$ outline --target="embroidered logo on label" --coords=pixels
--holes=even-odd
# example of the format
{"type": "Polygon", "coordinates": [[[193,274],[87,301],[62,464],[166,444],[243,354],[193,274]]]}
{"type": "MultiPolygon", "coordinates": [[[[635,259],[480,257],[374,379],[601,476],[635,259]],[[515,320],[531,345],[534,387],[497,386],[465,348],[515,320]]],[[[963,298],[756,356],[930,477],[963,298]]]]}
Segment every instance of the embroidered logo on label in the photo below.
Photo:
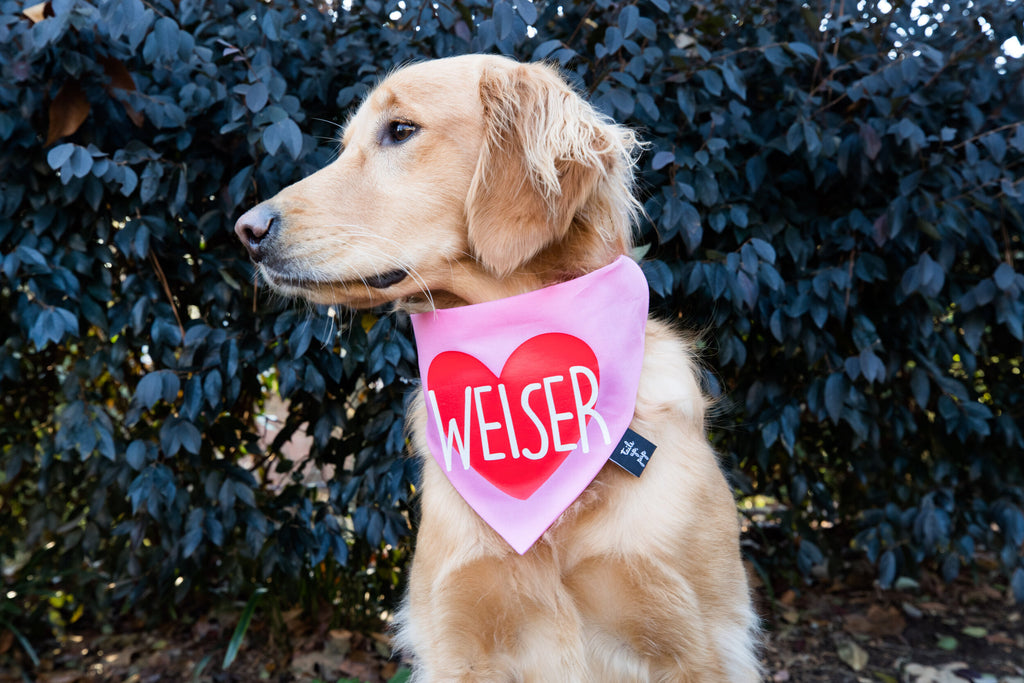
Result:
{"type": "Polygon", "coordinates": [[[656,447],[652,442],[640,436],[628,428],[622,438],[610,456],[610,460],[637,477],[641,475],[646,467],[656,447]]]}
{"type": "Polygon", "coordinates": [[[455,467],[474,470],[503,492],[520,500],[528,499],[558,468],[569,453],[578,447],[588,454],[591,446],[586,427],[591,420],[596,420],[605,445],[612,443],[606,422],[595,408],[599,396],[600,374],[597,357],[585,342],[569,334],[549,333],[533,337],[514,350],[497,376],[473,356],[460,352],[444,352],[434,358],[428,370],[427,397],[439,433],[445,469],[449,472],[455,467]]]}

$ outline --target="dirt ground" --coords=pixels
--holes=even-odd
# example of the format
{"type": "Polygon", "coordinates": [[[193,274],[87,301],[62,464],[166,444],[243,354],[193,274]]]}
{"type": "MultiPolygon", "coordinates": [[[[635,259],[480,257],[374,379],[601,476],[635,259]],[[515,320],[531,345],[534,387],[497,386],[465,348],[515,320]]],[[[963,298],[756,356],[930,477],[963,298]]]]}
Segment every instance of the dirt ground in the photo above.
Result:
{"type": "MultiPolygon", "coordinates": [[[[948,585],[926,576],[919,582],[903,581],[895,591],[838,584],[793,587],[774,594],[760,587],[759,596],[766,632],[764,653],[765,681],[857,683],[869,681],[915,683],[1024,683],[1024,606],[1014,605],[994,578],[948,585]]],[[[234,606],[145,630],[137,623],[68,633],[62,641],[38,647],[41,662],[35,668],[11,634],[0,630],[0,683],[35,681],[39,683],[153,683],[198,681],[219,683],[270,682],[379,683],[404,679],[404,666],[391,658],[387,635],[327,628],[329,614],[313,616],[296,611],[277,616],[276,624],[257,612],[236,660],[226,671],[221,666],[242,606],[234,606]]]]}
{"type": "Polygon", "coordinates": [[[1024,683],[1024,606],[1012,604],[1006,592],[985,581],[973,586],[965,582],[947,586],[937,579],[925,578],[920,585],[907,585],[901,590],[854,589],[839,585],[782,593],[772,609],[764,657],[768,681],[859,683],[865,681],[920,683],[1024,683]]]}

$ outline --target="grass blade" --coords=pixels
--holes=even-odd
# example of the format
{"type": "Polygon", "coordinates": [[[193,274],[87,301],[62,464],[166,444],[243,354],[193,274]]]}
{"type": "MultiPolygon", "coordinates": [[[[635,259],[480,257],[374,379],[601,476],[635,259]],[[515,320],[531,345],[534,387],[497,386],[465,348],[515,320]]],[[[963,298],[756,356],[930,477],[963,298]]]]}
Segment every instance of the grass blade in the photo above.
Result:
{"type": "Polygon", "coordinates": [[[231,665],[236,657],[247,629],[250,623],[259,596],[268,591],[263,587],[258,587],[248,601],[242,613],[238,624],[229,643],[222,666],[225,670],[231,665]]]}
{"type": "Polygon", "coordinates": [[[32,661],[34,666],[39,667],[40,661],[37,654],[25,636],[8,621],[6,620],[0,620],[0,623],[8,629],[18,641],[32,661]]]}

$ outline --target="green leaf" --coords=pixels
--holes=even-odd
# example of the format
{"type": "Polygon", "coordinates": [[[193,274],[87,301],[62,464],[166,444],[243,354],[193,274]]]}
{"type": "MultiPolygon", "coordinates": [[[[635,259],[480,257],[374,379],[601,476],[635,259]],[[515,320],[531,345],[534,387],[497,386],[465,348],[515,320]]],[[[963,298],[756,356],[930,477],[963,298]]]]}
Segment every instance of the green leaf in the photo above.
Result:
{"type": "Polygon", "coordinates": [[[786,47],[795,54],[811,60],[817,61],[819,57],[818,52],[813,48],[805,43],[799,42],[790,42],[785,44],[786,47]]]}
{"type": "Polygon", "coordinates": [[[55,170],[59,170],[71,157],[77,147],[72,143],[64,143],[51,148],[47,155],[47,162],[50,167],[55,170]]]}
{"type": "Polygon", "coordinates": [[[703,234],[703,230],[699,213],[693,205],[687,202],[680,202],[680,220],[685,243],[689,252],[692,253],[698,248],[701,242],[703,234]]]}
{"type": "Polygon", "coordinates": [[[133,169],[125,166],[122,170],[122,180],[120,190],[121,194],[126,197],[130,196],[138,185],[138,176],[133,169]]]}
{"type": "Polygon", "coordinates": [[[629,38],[636,30],[640,16],[637,6],[631,4],[625,6],[620,12],[618,19],[618,25],[624,38],[629,38]]]}
{"type": "Polygon", "coordinates": [[[552,39],[540,43],[534,50],[532,57],[532,61],[541,61],[545,59],[556,50],[562,47],[562,41],[558,39],[552,39]]]}
{"type": "Polygon", "coordinates": [[[146,446],[143,441],[136,440],[131,443],[126,450],[126,459],[130,466],[136,471],[140,471],[147,461],[146,446]]]}
{"type": "Polygon", "coordinates": [[[763,261],[770,264],[775,264],[776,252],[772,245],[764,240],[759,238],[752,238],[751,243],[759,258],[763,261]]]}
{"type": "Polygon", "coordinates": [[[673,279],[672,272],[665,263],[659,260],[648,260],[641,263],[641,266],[652,290],[660,296],[668,296],[671,292],[673,288],[673,279]]]}
{"type": "Polygon", "coordinates": [[[993,280],[997,287],[1004,292],[1010,290],[1014,283],[1017,277],[1012,267],[1008,264],[1004,262],[999,265],[993,274],[993,280]]]}
{"type": "Polygon", "coordinates": [[[514,33],[516,21],[514,11],[511,5],[506,2],[500,1],[495,4],[493,13],[496,31],[498,40],[503,41],[508,39],[514,33]]]}
{"type": "Polygon", "coordinates": [[[673,152],[665,151],[659,151],[654,156],[652,160],[652,170],[659,170],[672,163],[675,161],[675,156],[673,152]]]}
{"type": "Polygon", "coordinates": [[[834,424],[838,424],[843,413],[845,401],[846,388],[846,381],[843,374],[837,372],[830,375],[825,384],[825,391],[824,396],[826,409],[830,419],[834,424]]]}
{"type": "Polygon", "coordinates": [[[1018,567],[1014,571],[1011,578],[1011,587],[1016,603],[1020,604],[1024,603],[1024,568],[1018,567]]]}
{"type": "Polygon", "coordinates": [[[764,180],[767,170],[764,157],[760,155],[754,155],[745,163],[745,173],[751,192],[758,190],[764,180]]]}
{"type": "Polygon", "coordinates": [[[790,67],[792,63],[790,59],[782,48],[776,45],[769,45],[764,51],[764,56],[768,62],[779,69],[785,69],[790,67]]]}
{"type": "Polygon", "coordinates": [[[46,259],[38,250],[25,244],[20,244],[16,246],[14,251],[17,258],[21,263],[42,268],[46,268],[47,264],[46,259]]]}
{"type": "Polygon", "coordinates": [[[408,683],[411,679],[412,670],[402,666],[388,681],[388,683],[408,683]]]}
{"type": "Polygon", "coordinates": [[[93,156],[83,147],[75,146],[66,166],[72,176],[76,178],[83,178],[88,175],[93,165],[93,156]]]}
{"type": "Polygon", "coordinates": [[[746,88],[742,74],[738,68],[732,62],[724,62],[720,67],[725,82],[729,89],[739,97],[744,100],[746,99],[746,88]]]}
{"type": "Polygon", "coordinates": [[[216,369],[212,369],[206,376],[203,383],[205,396],[207,404],[213,409],[218,409],[221,403],[223,384],[221,373],[216,369]]]}
{"type": "Polygon", "coordinates": [[[201,448],[202,440],[201,433],[195,425],[186,420],[181,420],[177,425],[178,433],[177,437],[184,448],[189,452],[195,454],[199,454],[201,448]]]}
{"type": "Polygon", "coordinates": [[[537,9],[531,0],[517,0],[516,4],[516,8],[522,18],[528,26],[532,26],[537,21],[538,15],[537,9]]]}
{"type": "Polygon", "coordinates": [[[261,28],[269,40],[276,41],[280,39],[278,25],[278,13],[269,9],[264,15],[261,22],[261,28]]]}
{"type": "Polygon", "coordinates": [[[182,558],[190,558],[195,552],[202,540],[203,536],[203,525],[205,518],[205,511],[200,508],[195,508],[190,512],[189,517],[182,540],[182,558]]]}
{"type": "Polygon", "coordinates": [[[0,618],[0,622],[17,640],[32,662],[34,666],[38,667],[40,663],[38,655],[28,639],[12,624],[6,619],[0,618]]]}
{"type": "Polygon", "coordinates": [[[263,132],[262,138],[264,146],[269,154],[275,154],[283,144],[293,159],[297,159],[302,152],[302,134],[297,124],[288,117],[266,127],[263,132]]]}
{"type": "Polygon", "coordinates": [[[256,113],[260,112],[267,104],[269,97],[269,91],[266,85],[262,81],[258,81],[249,85],[245,92],[244,97],[246,106],[251,112],[256,113]]]}
{"type": "Polygon", "coordinates": [[[29,337],[38,349],[44,349],[50,342],[59,343],[67,330],[63,318],[52,309],[40,311],[29,332],[29,337]]]}
{"type": "Polygon", "coordinates": [[[897,559],[894,550],[890,548],[881,555],[878,566],[878,580],[879,586],[883,589],[887,589],[891,587],[896,577],[897,567],[897,559]]]}
{"type": "Polygon", "coordinates": [[[696,114],[696,101],[692,92],[686,87],[679,87],[676,92],[677,102],[681,111],[688,121],[693,122],[696,114]]]}
{"type": "Polygon", "coordinates": [[[162,17],[156,21],[154,28],[154,35],[164,59],[173,59],[177,57],[178,49],[180,42],[180,32],[178,28],[177,22],[169,17],[162,17]]]}
{"type": "Polygon", "coordinates": [[[166,371],[158,371],[149,373],[142,378],[137,385],[134,398],[146,409],[151,409],[162,396],[163,388],[163,377],[166,371]]]}
{"type": "Polygon", "coordinates": [[[723,82],[722,78],[717,71],[710,69],[703,69],[696,74],[702,79],[705,90],[709,92],[712,96],[718,97],[723,92],[723,82]]]}
{"type": "Polygon", "coordinates": [[[221,667],[226,670],[234,662],[252,618],[257,603],[260,596],[267,592],[267,588],[259,587],[254,592],[245,606],[231,638],[221,667]]]}
{"type": "Polygon", "coordinates": [[[866,122],[860,125],[859,130],[859,134],[863,142],[865,154],[869,160],[875,160],[880,152],[882,147],[881,140],[877,132],[872,125],[866,122]]]}
{"type": "Polygon", "coordinates": [[[1007,147],[1005,140],[1000,133],[992,133],[982,138],[981,141],[988,151],[993,160],[998,164],[1002,163],[1006,155],[1007,147]]]}

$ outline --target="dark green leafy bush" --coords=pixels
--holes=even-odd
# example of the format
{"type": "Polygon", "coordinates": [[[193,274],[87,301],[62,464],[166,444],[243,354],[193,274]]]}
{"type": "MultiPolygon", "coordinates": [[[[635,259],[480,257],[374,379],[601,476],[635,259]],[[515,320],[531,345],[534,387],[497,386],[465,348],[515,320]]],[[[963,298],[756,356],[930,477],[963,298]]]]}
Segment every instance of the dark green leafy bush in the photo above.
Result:
{"type": "Polygon", "coordinates": [[[403,61],[473,51],[492,51],[558,62],[601,109],[639,129],[651,146],[639,169],[647,216],[639,241],[650,246],[644,266],[661,312],[708,331],[709,390],[725,399],[714,437],[741,491],[778,501],[773,519],[791,542],[764,549],[765,566],[812,570],[829,561],[837,572],[847,543],[877,566],[882,586],[929,563],[951,579],[980,552],[997,553],[1018,598],[1024,600],[1022,392],[1024,68],[1000,46],[1024,26],[1024,4],[977,0],[963,11],[869,2],[835,16],[835,8],[726,0],[704,3],[367,2],[344,6],[291,3],[55,0],[24,13],[21,2],[0,4],[0,310],[6,332],[0,351],[0,547],[9,584],[22,602],[21,627],[41,623],[57,589],[94,616],[122,606],[168,605],[213,592],[235,597],[268,583],[281,598],[333,599],[348,619],[372,617],[394,599],[408,535],[416,465],[402,457],[404,397],[416,368],[408,321],[282,302],[260,289],[230,226],[243,209],[331,160],[339,125],[375,80],[403,61]],[[301,426],[313,438],[307,460],[336,472],[321,488],[271,471],[292,466],[280,451],[301,426]],[[285,425],[266,450],[259,441],[268,391],[291,402],[285,425]]]}

